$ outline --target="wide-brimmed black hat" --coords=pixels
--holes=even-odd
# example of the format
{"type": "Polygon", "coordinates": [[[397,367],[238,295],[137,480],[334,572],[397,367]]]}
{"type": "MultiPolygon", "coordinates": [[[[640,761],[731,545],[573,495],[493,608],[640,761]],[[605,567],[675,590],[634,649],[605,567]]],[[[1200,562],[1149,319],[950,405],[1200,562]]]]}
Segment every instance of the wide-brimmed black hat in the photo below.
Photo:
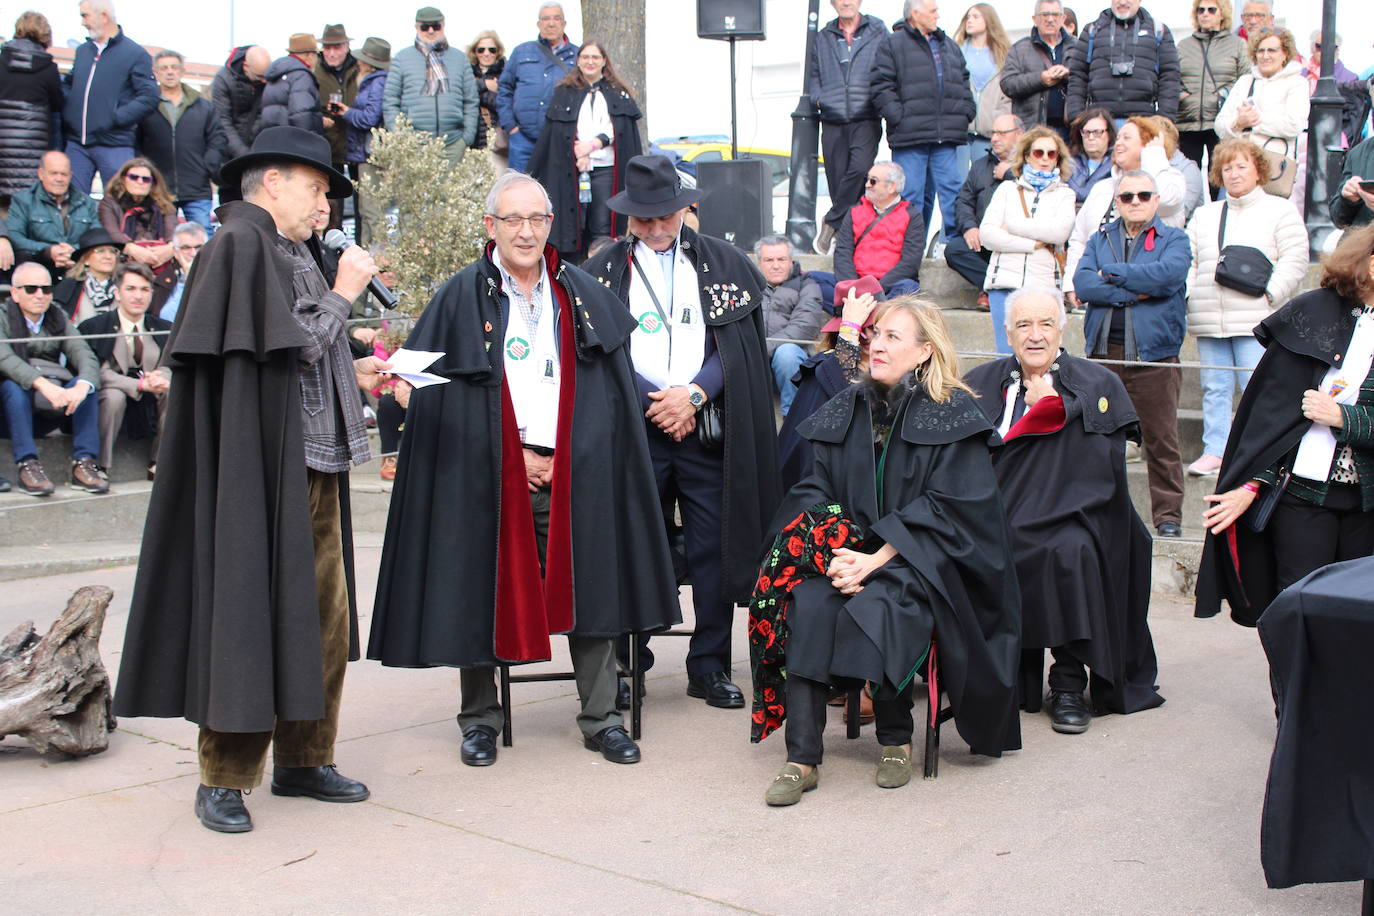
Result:
{"type": "Polygon", "coordinates": [[[684,208],[697,201],[700,195],[696,190],[683,187],[681,180],[670,158],[660,155],[641,155],[630,159],[626,167],[623,190],[609,199],[608,205],[611,210],[627,216],[648,219],[662,217],[684,208]]]}
{"type": "Polygon", "coordinates": [[[289,126],[275,126],[262,130],[255,139],[249,152],[224,164],[221,169],[221,184],[237,190],[243,172],[253,166],[276,164],[303,164],[328,174],[330,185],[327,197],[337,199],[353,195],[353,187],[348,177],[333,168],[331,145],[324,137],[300,128],[289,126]]]}
{"type": "Polygon", "coordinates": [[[117,253],[122,250],[123,244],[112,237],[110,233],[102,226],[97,226],[87,230],[81,235],[78,246],[71,256],[72,261],[79,261],[82,256],[96,248],[104,246],[113,247],[117,253]]]}

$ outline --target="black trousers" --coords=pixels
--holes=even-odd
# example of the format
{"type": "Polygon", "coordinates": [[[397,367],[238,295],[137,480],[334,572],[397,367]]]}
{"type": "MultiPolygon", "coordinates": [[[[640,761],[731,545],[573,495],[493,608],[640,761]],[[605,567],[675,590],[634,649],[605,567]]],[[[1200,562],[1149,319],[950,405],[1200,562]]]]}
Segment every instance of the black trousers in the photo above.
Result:
{"type": "Polygon", "coordinates": [[[1056,647],[1051,649],[1052,662],[1048,674],[1048,686],[1052,690],[1081,693],[1087,690],[1089,681],[1087,667],[1064,647],[1056,647]]]}
{"type": "Polygon", "coordinates": [[[392,394],[384,394],[379,399],[376,410],[380,449],[383,454],[393,454],[398,451],[401,435],[401,428],[405,420],[406,410],[401,407],[392,394]]]}
{"type": "Polygon", "coordinates": [[[947,265],[958,273],[977,289],[982,290],[987,270],[990,263],[991,252],[985,248],[980,251],[973,251],[961,235],[957,235],[946,242],[944,254],[947,265]]]}
{"type": "Polygon", "coordinates": [[[590,173],[592,201],[583,207],[584,224],[581,239],[581,253],[585,254],[598,238],[609,238],[611,234],[611,212],[608,206],[608,201],[612,195],[614,167],[593,168],[590,173]]]}
{"type": "Polygon", "coordinates": [[[1202,169],[1204,151],[1210,156],[1219,141],[1218,135],[1211,129],[1204,130],[1179,131],[1179,150],[1202,169]]]}
{"type": "MultiPolygon", "coordinates": [[[[817,766],[821,764],[823,755],[823,739],[830,688],[826,685],[795,675],[788,675],[786,686],[786,708],[785,735],[788,762],[817,766]]],[[[892,699],[874,698],[876,736],[880,747],[902,746],[911,743],[914,732],[914,718],[912,714],[914,683],[909,681],[905,688],[892,699]]]]}
{"type": "Polygon", "coordinates": [[[1276,584],[1280,591],[1317,569],[1335,562],[1366,557],[1374,553],[1374,512],[1361,511],[1359,486],[1348,484],[1330,484],[1325,506],[1318,506],[1289,493],[1282,496],[1270,521],[1275,553],[1276,584]]]}
{"type": "Polygon", "coordinates": [[[880,122],[876,119],[841,123],[822,121],[821,141],[825,172],[832,205],[822,220],[838,231],[845,215],[863,196],[868,171],[875,161],[881,132],[880,122]]]}
{"type": "MultiPolygon", "coordinates": [[[[677,443],[650,423],[647,431],[650,455],[660,498],[669,507],[675,500],[681,514],[685,538],[686,572],[692,588],[695,623],[687,658],[687,674],[694,677],[730,669],[734,605],[722,598],[722,537],[724,466],[724,454],[705,450],[694,434],[677,443]]],[[[654,663],[647,636],[640,636],[641,662],[646,670],[654,663]]],[[[621,662],[628,663],[628,638],[621,638],[621,662]]]]}

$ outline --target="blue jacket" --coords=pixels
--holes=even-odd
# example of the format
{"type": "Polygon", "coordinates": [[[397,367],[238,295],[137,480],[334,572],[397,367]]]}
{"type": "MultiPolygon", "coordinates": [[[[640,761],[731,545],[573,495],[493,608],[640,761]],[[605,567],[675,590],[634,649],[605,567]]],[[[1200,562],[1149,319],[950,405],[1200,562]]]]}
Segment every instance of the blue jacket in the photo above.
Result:
{"type": "Polygon", "coordinates": [[[65,228],[60,210],[49,193],[42,187],[41,182],[36,181],[29,189],[13,196],[8,216],[8,236],[19,260],[35,259],[49,262],[42,252],[53,244],[66,243],[77,246],[83,233],[98,224],[97,205],[93,199],[71,186],[68,191],[67,224],[65,228]]]}
{"type": "Polygon", "coordinates": [[[424,95],[427,68],[426,55],[413,44],[394,55],[388,77],[384,84],[383,98],[384,118],[387,129],[393,129],[398,115],[403,113],[416,130],[443,137],[447,146],[454,146],[461,140],[466,148],[472,146],[477,132],[479,95],[469,62],[463,52],[451,46],[441,54],[448,72],[448,91],[432,96],[424,95]]]}
{"type": "Polygon", "coordinates": [[[353,104],[342,116],[347,125],[346,142],[346,161],[357,163],[366,162],[370,153],[371,130],[383,125],[383,94],[388,75],[387,71],[375,71],[362,80],[353,104]]]}
{"type": "Polygon", "coordinates": [[[89,39],[76,50],[72,69],[62,82],[66,97],[62,114],[64,137],[83,146],[134,147],[136,124],[157,108],[161,96],[152,74],[152,63],[148,54],[138,43],[126,38],[121,27],[98,56],[95,42],[89,39]]]}
{"type": "Polygon", "coordinates": [[[1110,176],[1112,165],[1111,149],[1108,149],[1095,169],[1089,169],[1087,157],[1081,154],[1074,156],[1072,162],[1073,170],[1067,183],[1070,188],[1074,190],[1080,205],[1085,201],[1089,191],[1099,181],[1110,176]]]}
{"type": "Polygon", "coordinates": [[[561,66],[550,57],[548,43],[541,38],[519,44],[508,58],[498,84],[497,111],[501,127],[509,132],[517,126],[531,143],[538,138],[546,118],[546,107],[552,96],[554,85],[575,67],[579,47],[568,41],[552,53],[562,62],[561,66]]]}
{"type": "Polygon", "coordinates": [[[1188,236],[1183,230],[1166,226],[1157,219],[1146,228],[1129,262],[1124,260],[1124,223],[1118,219],[1090,237],[1074,277],[1074,291],[1088,309],[1083,328],[1089,357],[1105,323],[1115,308],[1130,309],[1127,318],[1134,333],[1138,358],[1147,362],[1178,356],[1186,331],[1187,309],[1185,291],[1192,257],[1188,236]]]}

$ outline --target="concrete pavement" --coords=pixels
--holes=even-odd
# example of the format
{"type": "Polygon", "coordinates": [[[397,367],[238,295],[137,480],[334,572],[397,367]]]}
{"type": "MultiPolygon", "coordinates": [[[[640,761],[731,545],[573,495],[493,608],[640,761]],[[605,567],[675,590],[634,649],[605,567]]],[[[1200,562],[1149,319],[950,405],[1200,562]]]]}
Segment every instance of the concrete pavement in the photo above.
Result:
{"type": "MultiPolygon", "coordinates": [[[[1151,610],[1166,706],[1132,716],[1099,718],[1084,736],[1056,735],[1043,715],[1023,715],[1024,749],[998,760],[970,756],[951,723],[943,729],[940,779],[889,791],[872,784],[878,751],[869,726],[858,741],[846,741],[836,709],[819,789],[791,809],[767,809],[761,795],[785,755],[781,735],[752,747],[745,712],[713,710],[683,694],[685,639],[659,640],[646,703],[643,764],[619,767],[582,748],[574,722],[577,702],[570,683],[515,685],[515,742],[490,769],[465,768],[457,759],[457,672],[394,670],[363,661],[350,668],[337,758],[341,771],[369,783],[372,800],[351,806],[275,797],[264,787],[246,799],[257,829],[235,837],[202,829],[191,811],[196,779],[193,726],[180,720],[123,719],[106,754],[78,761],[44,760],[15,737],[0,742],[0,894],[6,913],[135,912],[331,913],[644,912],[648,913],[906,911],[921,913],[1355,913],[1361,889],[1353,884],[1266,890],[1258,860],[1259,813],[1275,723],[1264,661],[1255,634],[1223,620],[1196,621],[1186,601],[1158,595],[1151,610]]],[[[106,665],[116,673],[134,570],[119,568],[6,583],[0,634],[33,617],[44,632],[76,587],[101,582],[116,589],[102,643],[106,665]]],[[[359,580],[366,615],[379,555],[377,535],[359,536],[359,580]]],[[[739,621],[735,657],[748,658],[739,621]]],[[[747,664],[739,662],[736,677],[747,690],[747,664]]]]}

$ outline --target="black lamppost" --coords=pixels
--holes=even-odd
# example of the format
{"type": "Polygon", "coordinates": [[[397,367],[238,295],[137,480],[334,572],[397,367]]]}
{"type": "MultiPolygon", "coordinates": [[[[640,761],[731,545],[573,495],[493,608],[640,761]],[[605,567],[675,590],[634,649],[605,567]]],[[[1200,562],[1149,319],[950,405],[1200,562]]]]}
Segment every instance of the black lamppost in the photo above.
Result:
{"type": "Polygon", "coordinates": [[[818,27],[819,0],[809,0],[805,50],[802,69],[802,90],[797,107],[791,115],[793,122],[790,161],[789,200],[786,234],[795,247],[807,252],[812,250],[815,232],[819,131],[818,114],[810,99],[807,84],[812,64],[818,27]]]}
{"type": "Polygon", "coordinates": [[[1316,261],[1327,239],[1336,229],[1330,217],[1328,204],[1335,189],[1334,183],[1339,180],[1339,171],[1333,175],[1331,165],[1334,156],[1339,156],[1343,100],[1333,75],[1336,58],[1336,0],[1323,0],[1323,11],[1321,37],[1322,45],[1320,76],[1311,103],[1308,138],[1305,210],[1311,260],[1316,261]]]}

